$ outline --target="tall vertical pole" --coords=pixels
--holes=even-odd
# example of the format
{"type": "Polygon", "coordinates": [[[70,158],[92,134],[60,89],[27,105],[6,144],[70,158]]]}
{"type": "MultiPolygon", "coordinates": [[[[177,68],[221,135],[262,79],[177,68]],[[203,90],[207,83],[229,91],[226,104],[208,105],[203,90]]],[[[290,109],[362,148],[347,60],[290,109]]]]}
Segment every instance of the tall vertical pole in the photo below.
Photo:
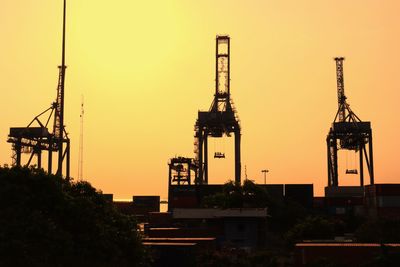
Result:
{"type": "Polygon", "coordinates": [[[227,46],[228,52],[227,50],[228,56],[227,54],[228,64],[227,76],[228,92],[228,97],[227,101],[230,101],[230,38],[227,39],[228,45],[227,44],[228,48],[227,46]]]}
{"type": "Polygon", "coordinates": [[[266,175],[268,171],[269,173],[269,170],[265,169],[261,171],[264,175],[264,186],[266,183],[266,175]]]}
{"type": "Polygon", "coordinates": [[[81,105],[80,124],[80,135],[79,146],[78,165],[78,180],[82,180],[83,178],[83,153],[84,131],[84,127],[83,129],[84,123],[84,99],[82,94],[81,105]]]}
{"type": "Polygon", "coordinates": [[[48,173],[51,174],[52,172],[52,158],[53,150],[52,152],[53,144],[53,140],[54,139],[50,138],[49,146],[48,155],[48,173]]]}
{"type": "Polygon", "coordinates": [[[42,156],[41,158],[42,154],[42,150],[40,149],[38,149],[37,154],[38,168],[41,169],[42,167],[42,156]]]}
{"type": "Polygon", "coordinates": [[[62,62],[60,68],[61,68],[60,87],[60,101],[58,104],[60,105],[59,122],[60,123],[59,128],[58,146],[58,167],[57,174],[61,176],[62,175],[63,163],[63,159],[64,125],[64,99],[65,77],[65,68],[66,70],[65,61],[65,39],[66,17],[66,0],[64,0],[63,5],[63,22],[62,45],[62,62]]]}
{"type": "Polygon", "coordinates": [[[369,140],[368,144],[369,148],[370,166],[370,174],[369,172],[370,178],[370,184],[373,185],[374,183],[374,170],[373,157],[373,153],[372,136],[372,130],[369,134],[369,140]]]}
{"type": "Polygon", "coordinates": [[[188,185],[191,185],[191,162],[189,159],[188,164],[187,175],[188,181],[188,185]]]}
{"type": "Polygon", "coordinates": [[[168,211],[171,211],[172,199],[172,192],[171,188],[172,182],[172,165],[173,165],[172,161],[167,165],[169,165],[168,178],[169,176],[168,183],[168,211]]]}
{"type": "Polygon", "coordinates": [[[364,178],[363,161],[363,151],[365,148],[364,144],[363,143],[360,145],[359,152],[359,162],[360,178],[360,186],[364,186],[364,178]]]}
{"type": "MultiPolygon", "coordinates": [[[[218,58],[219,60],[218,51],[218,38],[217,36],[216,45],[216,56],[215,73],[215,98],[217,98],[219,85],[219,81],[218,68],[218,58]]],[[[219,103],[214,103],[217,104],[219,103]]]]}
{"type": "Polygon", "coordinates": [[[70,141],[71,140],[67,139],[66,150],[66,158],[67,156],[66,161],[66,179],[69,179],[70,177],[70,141]]]}
{"type": "Polygon", "coordinates": [[[328,186],[332,186],[332,165],[331,161],[330,144],[330,138],[328,135],[326,142],[327,140],[327,162],[328,178],[328,186]]]}
{"type": "Polygon", "coordinates": [[[199,140],[199,168],[198,179],[197,184],[203,184],[203,148],[203,127],[201,126],[199,126],[198,138],[199,140]]]}
{"type": "Polygon", "coordinates": [[[171,161],[168,165],[169,167],[168,176],[169,178],[168,183],[168,187],[171,186],[172,182],[172,168],[173,164],[171,161]]]}
{"type": "Polygon", "coordinates": [[[236,129],[234,133],[235,133],[235,182],[236,184],[240,184],[241,182],[241,157],[240,152],[241,154],[240,141],[241,138],[240,129],[236,129]]]}
{"type": "Polygon", "coordinates": [[[333,149],[332,153],[333,151],[333,186],[338,186],[338,162],[337,149],[337,140],[335,136],[334,136],[332,148],[333,149]]]}
{"type": "Polygon", "coordinates": [[[22,147],[21,142],[21,138],[18,138],[18,140],[15,145],[16,159],[16,166],[21,166],[21,153],[22,147]]]}
{"type": "Polygon", "coordinates": [[[208,184],[208,134],[209,133],[205,132],[204,137],[204,184],[208,184]]]}

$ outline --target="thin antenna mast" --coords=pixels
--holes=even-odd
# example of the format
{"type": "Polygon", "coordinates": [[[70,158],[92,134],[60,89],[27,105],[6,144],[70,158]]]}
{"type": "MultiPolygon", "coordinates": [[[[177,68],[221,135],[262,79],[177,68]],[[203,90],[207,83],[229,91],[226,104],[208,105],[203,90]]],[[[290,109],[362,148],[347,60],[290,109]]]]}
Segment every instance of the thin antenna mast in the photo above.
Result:
{"type": "Polygon", "coordinates": [[[83,178],[83,137],[84,128],[83,130],[84,122],[84,98],[82,94],[81,105],[80,124],[80,137],[79,146],[78,165],[78,179],[80,182],[83,178]]]}

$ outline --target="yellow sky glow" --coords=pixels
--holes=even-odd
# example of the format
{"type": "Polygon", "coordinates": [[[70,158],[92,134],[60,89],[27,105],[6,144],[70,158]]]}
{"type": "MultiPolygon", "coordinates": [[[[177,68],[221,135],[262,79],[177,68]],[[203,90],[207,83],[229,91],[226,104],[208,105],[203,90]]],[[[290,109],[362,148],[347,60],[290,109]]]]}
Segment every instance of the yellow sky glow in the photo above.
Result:
{"type": "MultiPolygon", "coordinates": [[[[333,56],[345,56],[344,70],[345,92],[352,108],[361,119],[372,122],[374,143],[375,177],[377,183],[400,182],[400,169],[397,165],[400,130],[400,77],[397,72],[400,68],[400,36],[399,1],[354,0],[254,1],[142,1],[120,0],[111,1],[69,0],[67,23],[67,62],[65,108],[65,123],[72,142],[71,175],[77,176],[79,133],[79,119],[81,95],[85,97],[84,152],[84,177],[96,187],[119,198],[128,198],[133,195],[152,194],[167,196],[168,159],[176,155],[193,157],[193,129],[198,109],[207,110],[211,103],[214,91],[214,71],[215,35],[228,33],[231,37],[231,92],[242,123],[242,178],[246,166],[248,178],[263,182],[262,169],[270,169],[267,178],[269,183],[314,183],[316,195],[322,195],[327,181],[325,138],[337,109],[335,66],[333,56]]],[[[58,70],[61,58],[61,23],[62,1],[36,0],[3,0],[0,6],[0,88],[2,94],[0,101],[0,163],[11,163],[11,146],[6,141],[9,127],[24,126],[36,115],[47,108],[55,100],[58,70]]],[[[228,157],[224,160],[210,160],[210,183],[221,183],[233,178],[233,138],[223,140],[210,140],[210,153],[223,149],[228,157]]],[[[358,184],[357,178],[345,174],[342,167],[340,179],[341,184],[358,184]]],[[[342,166],[347,155],[343,155],[342,166]]]]}

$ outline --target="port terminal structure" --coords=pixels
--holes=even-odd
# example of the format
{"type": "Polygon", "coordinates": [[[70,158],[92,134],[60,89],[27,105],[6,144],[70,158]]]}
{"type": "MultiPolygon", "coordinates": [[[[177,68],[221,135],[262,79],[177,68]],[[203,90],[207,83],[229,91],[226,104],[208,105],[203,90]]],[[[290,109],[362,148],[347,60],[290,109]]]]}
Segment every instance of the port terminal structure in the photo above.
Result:
{"type": "Polygon", "coordinates": [[[48,161],[47,172],[52,174],[53,156],[53,152],[58,153],[58,164],[56,174],[62,176],[64,162],[66,169],[64,176],[70,179],[70,140],[65,129],[64,120],[64,102],[65,74],[66,70],[65,59],[65,39],[66,17],[66,0],[63,0],[63,18],[62,41],[62,56],[61,65],[58,66],[59,72],[56,101],[52,103],[50,107],[38,115],[25,127],[11,127],[9,133],[7,142],[12,143],[12,166],[28,166],[33,165],[33,157],[37,156],[37,168],[43,168],[42,159],[43,150],[48,152],[48,161]],[[26,164],[22,164],[22,153],[26,154],[30,154],[29,158],[26,164]],[[52,132],[49,131],[49,123],[53,120],[52,132]]]}
{"type": "Polygon", "coordinates": [[[328,187],[339,187],[338,160],[338,150],[346,150],[358,152],[359,156],[359,171],[356,169],[346,169],[346,174],[359,174],[360,186],[364,186],[364,159],[366,164],[370,180],[370,184],[374,185],[373,151],[371,122],[367,121],[363,121],[353,112],[348,103],[344,91],[343,62],[345,57],[334,57],[336,64],[337,87],[338,103],[338,110],[335,117],[326,139],[327,145],[328,184],[328,187]]]}
{"type": "MultiPolygon", "coordinates": [[[[235,138],[234,147],[235,155],[234,159],[235,163],[235,183],[241,183],[241,160],[240,153],[241,131],[240,122],[230,94],[230,37],[226,35],[221,35],[216,37],[215,74],[215,94],[209,111],[199,111],[195,125],[194,144],[195,158],[177,157],[170,159],[169,164],[169,185],[207,185],[209,181],[208,170],[209,153],[208,148],[208,137],[216,138],[231,137],[233,132],[235,138]]],[[[225,158],[225,154],[219,151],[214,153],[214,158],[225,158]]]]}
{"type": "MultiPolygon", "coordinates": [[[[232,133],[234,134],[235,168],[235,182],[240,184],[241,180],[241,169],[240,148],[241,131],[240,122],[230,94],[230,40],[229,36],[217,36],[216,41],[216,66],[215,91],[214,98],[209,111],[199,111],[197,120],[195,124],[195,153],[199,163],[198,180],[198,184],[208,184],[208,137],[221,138],[225,136],[230,137],[232,133]]],[[[224,158],[225,156],[223,152],[215,152],[214,158],[224,158]]]]}
{"type": "MultiPolygon", "coordinates": [[[[175,157],[169,160],[169,179],[169,203],[172,203],[172,199],[175,191],[185,194],[183,191],[191,192],[197,196],[202,195],[200,187],[209,185],[208,172],[208,162],[209,158],[208,143],[208,137],[221,138],[234,136],[235,140],[234,145],[234,153],[235,183],[241,183],[241,171],[240,150],[241,128],[239,119],[231,97],[230,82],[230,37],[226,35],[217,35],[216,40],[215,67],[215,91],[214,98],[208,111],[199,111],[195,124],[194,143],[194,158],[182,157],[175,157]]],[[[215,151],[214,158],[219,159],[225,158],[225,152],[215,151]]]]}

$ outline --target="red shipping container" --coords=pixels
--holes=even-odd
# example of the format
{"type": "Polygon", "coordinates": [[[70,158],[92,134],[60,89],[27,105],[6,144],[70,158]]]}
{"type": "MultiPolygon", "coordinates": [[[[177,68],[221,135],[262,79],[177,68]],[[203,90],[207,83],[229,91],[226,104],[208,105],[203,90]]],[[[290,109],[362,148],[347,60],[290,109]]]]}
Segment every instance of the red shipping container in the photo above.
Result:
{"type": "Polygon", "coordinates": [[[198,203],[197,198],[196,196],[174,196],[172,200],[172,206],[175,208],[194,208],[198,207],[198,203]]]}

